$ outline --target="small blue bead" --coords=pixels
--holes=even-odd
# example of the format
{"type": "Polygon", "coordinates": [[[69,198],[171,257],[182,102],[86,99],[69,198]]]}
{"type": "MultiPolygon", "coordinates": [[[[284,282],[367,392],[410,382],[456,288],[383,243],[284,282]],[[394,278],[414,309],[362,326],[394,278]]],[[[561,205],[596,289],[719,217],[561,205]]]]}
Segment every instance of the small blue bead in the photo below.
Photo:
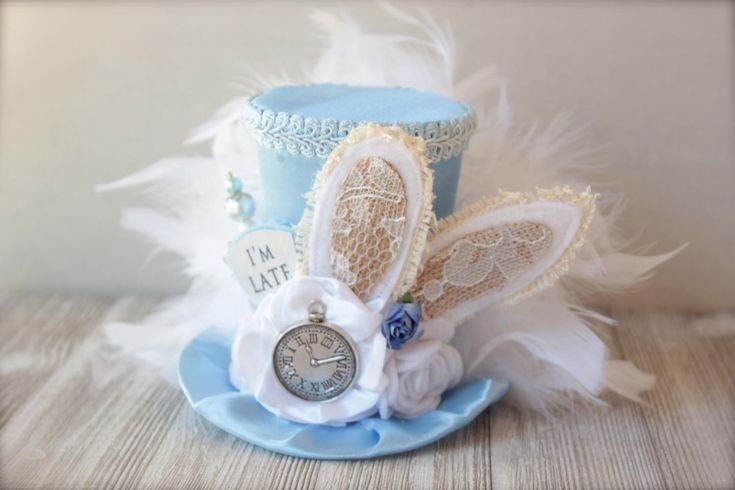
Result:
{"type": "Polygon", "coordinates": [[[242,218],[249,219],[254,216],[256,207],[255,202],[253,198],[250,194],[243,193],[240,198],[238,202],[239,206],[239,211],[242,218]]]}
{"type": "Polygon", "coordinates": [[[225,183],[225,191],[230,195],[235,195],[241,193],[243,188],[243,184],[242,180],[236,177],[228,177],[225,183]]]}

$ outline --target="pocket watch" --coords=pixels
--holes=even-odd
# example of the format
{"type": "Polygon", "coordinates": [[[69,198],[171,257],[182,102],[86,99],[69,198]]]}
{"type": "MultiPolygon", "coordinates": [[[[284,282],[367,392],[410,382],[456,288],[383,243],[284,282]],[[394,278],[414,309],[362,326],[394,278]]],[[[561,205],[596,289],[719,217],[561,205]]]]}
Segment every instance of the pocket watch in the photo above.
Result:
{"type": "Polygon", "coordinates": [[[273,350],[273,364],[277,378],[283,387],[293,395],[304,400],[318,402],[328,402],[341,396],[349,390],[357,377],[358,367],[357,351],[346,333],[337,326],[325,322],[325,305],[316,299],[310,303],[308,310],[308,320],[291,327],[280,335],[273,350]]]}

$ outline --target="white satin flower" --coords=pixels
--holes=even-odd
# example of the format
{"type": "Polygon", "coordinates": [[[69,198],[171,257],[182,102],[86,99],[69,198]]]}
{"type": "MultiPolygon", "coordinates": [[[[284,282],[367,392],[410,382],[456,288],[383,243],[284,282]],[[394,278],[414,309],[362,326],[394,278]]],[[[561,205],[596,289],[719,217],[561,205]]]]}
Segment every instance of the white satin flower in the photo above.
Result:
{"type": "Polygon", "coordinates": [[[445,319],[439,318],[422,321],[422,324],[424,333],[421,338],[423,340],[436,340],[447,343],[451,341],[455,333],[455,324],[445,319]]]}
{"type": "Polygon", "coordinates": [[[401,418],[412,418],[435,409],[439,403],[443,392],[457,385],[462,377],[463,367],[461,357],[455,348],[448,344],[437,340],[426,340],[422,340],[408,343],[401,350],[393,351],[386,364],[385,372],[389,379],[389,383],[379,403],[380,414],[383,419],[394,415],[401,418]]]}
{"type": "Polygon", "coordinates": [[[299,423],[341,425],[373,414],[377,409],[377,404],[387,383],[383,370],[386,351],[386,342],[380,330],[382,315],[372,311],[343,283],[334,279],[306,276],[299,276],[288,281],[273,293],[263,299],[252,316],[242,323],[232,349],[231,379],[239,381],[240,376],[254,397],[271,412],[283,418],[299,423]],[[349,336],[357,351],[359,366],[358,376],[352,388],[342,396],[332,401],[314,402],[304,400],[293,395],[284,388],[277,379],[272,362],[273,348],[280,334],[294,325],[305,321],[309,304],[316,299],[325,305],[328,322],[337,325],[349,336]]]}

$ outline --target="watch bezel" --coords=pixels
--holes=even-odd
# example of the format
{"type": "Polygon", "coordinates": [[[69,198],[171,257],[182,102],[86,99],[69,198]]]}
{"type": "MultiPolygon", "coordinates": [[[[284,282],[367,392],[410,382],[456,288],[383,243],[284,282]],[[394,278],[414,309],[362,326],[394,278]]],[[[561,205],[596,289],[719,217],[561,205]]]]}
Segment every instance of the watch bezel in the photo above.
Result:
{"type": "Polygon", "coordinates": [[[357,379],[360,373],[360,360],[356,346],[346,331],[337,325],[327,322],[322,322],[307,320],[291,326],[279,334],[273,345],[271,359],[272,366],[277,379],[281,387],[289,394],[305,402],[318,403],[330,403],[339,399],[344,396],[351,390],[357,379]],[[282,378],[276,363],[276,359],[277,349],[282,339],[294,330],[311,326],[315,326],[330,329],[343,338],[352,352],[355,365],[354,374],[348,385],[338,394],[328,399],[322,400],[313,400],[300,396],[289,389],[289,388],[282,378]]]}

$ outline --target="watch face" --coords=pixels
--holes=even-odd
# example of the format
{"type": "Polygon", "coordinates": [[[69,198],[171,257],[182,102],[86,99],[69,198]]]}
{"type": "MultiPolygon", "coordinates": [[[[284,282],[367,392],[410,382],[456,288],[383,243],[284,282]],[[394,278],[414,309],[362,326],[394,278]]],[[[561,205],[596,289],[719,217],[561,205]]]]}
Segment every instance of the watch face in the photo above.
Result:
{"type": "Polygon", "coordinates": [[[305,323],[288,329],[277,341],[273,355],[273,363],[276,374],[281,384],[293,395],[308,401],[327,401],[339,397],[351,386],[357,376],[357,360],[354,348],[348,339],[334,327],[321,323],[305,323]]]}

